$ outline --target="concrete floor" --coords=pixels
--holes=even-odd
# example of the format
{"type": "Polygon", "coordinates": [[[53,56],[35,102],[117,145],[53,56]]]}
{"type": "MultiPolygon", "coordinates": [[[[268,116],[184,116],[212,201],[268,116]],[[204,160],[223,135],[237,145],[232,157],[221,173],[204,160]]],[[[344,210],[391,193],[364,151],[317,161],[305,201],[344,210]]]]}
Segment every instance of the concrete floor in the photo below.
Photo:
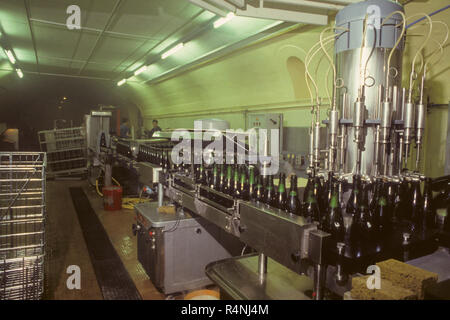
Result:
{"type": "MultiPolygon", "coordinates": [[[[83,181],[47,181],[47,224],[46,228],[47,236],[47,289],[44,298],[62,300],[91,299],[102,299],[102,295],[94,272],[75,210],[73,206],[69,191],[69,187],[82,187],[89,199],[92,207],[98,215],[113,245],[141,295],[144,300],[158,300],[167,298],[155,288],[137,259],[137,242],[132,233],[131,227],[134,222],[135,215],[133,210],[107,211],[103,210],[102,198],[98,196],[94,188],[90,187],[84,179],[83,181]],[[66,271],[69,265],[79,265],[81,272],[81,290],[69,290],[65,284],[69,275],[66,271]]],[[[184,295],[178,295],[175,299],[183,299],[184,295]]]]}

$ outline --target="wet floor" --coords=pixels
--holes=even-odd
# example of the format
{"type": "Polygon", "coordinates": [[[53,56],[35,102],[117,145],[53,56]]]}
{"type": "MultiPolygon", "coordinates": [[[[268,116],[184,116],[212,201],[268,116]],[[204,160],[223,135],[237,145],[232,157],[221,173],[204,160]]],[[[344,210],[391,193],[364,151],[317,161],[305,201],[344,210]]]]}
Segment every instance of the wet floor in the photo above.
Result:
{"type": "Polygon", "coordinates": [[[136,239],[133,235],[131,226],[134,222],[135,215],[133,210],[125,209],[118,211],[104,211],[102,199],[86,181],[47,181],[47,224],[46,228],[47,238],[47,270],[45,299],[65,300],[70,299],[103,299],[99,288],[79,222],[69,192],[69,187],[82,187],[89,199],[92,207],[96,212],[107,233],[109,238],[143,299],[150,300],[157,300],[169,298],[183,299],[184,295],[180,294],[173,297],[167,297],[156,289],[140,264],[137,259],[137,244],[136,239]],[[66,269],[72,265],[80,266],[81,275],[81,289],[68,289],[66,282],[69,276],[66,269]]]}

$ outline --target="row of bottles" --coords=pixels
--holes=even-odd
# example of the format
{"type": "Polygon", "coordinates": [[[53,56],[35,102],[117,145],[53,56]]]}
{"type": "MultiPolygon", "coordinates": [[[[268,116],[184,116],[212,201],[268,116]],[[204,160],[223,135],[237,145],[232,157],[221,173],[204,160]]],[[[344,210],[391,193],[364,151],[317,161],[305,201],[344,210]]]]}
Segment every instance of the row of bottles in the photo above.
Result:
{"type": "Polygon", "coordinates": [[[169,151],[161,146],[158,145],[152,146],[139,145],[138,161],[143,161],[148,162],[155,165],[163,167],[165,169],[169,169],[170,167],[169,155],[169,151]]]}
{"type": "Polygon", "coordinates": [[[432,205],[432,200],[431,179],[425,179],[424,194],[421,193],[419,180],[411,182],[411,185],[405,180],[398,184],[387,182],[377,179],[373,185],[363,184],[359,176],[354,176],[352,191],[346,207],[346,212],[352,216],[352,223],[348,234],[351,241],[356,241],[371,240],[382,237],[391,231],[394,226],[400,223],[407,226],[403,231],[414,233],[436,228],[436,213],[432,205]],[[372,186],[373,197],[369,204],[369,192],[372,186]]]}
{"type": "Polygon", "coordinates": [[[274,185],[274,176],[263,176],[258,174],[257,168],[253,166],[222,164],[220,165],[213,165],[212,170],[206,170],[203,165],[194,166],[194,175],[196,182],[233,197],[237,199],[256,201],[295,214],[300,215],[300,202],[298,197],[297,178],[295,175],[291,177],[291,183],[289,191],[286,188],[286,177],[283,173],[279,175],[279,182],[278,187],[274,185]]]}
{"type": "Polygon", "coordinates": [[[407,231],[413,232],[436,228],[436,212],[432,205],[431,179],[425,179],[424,195],[420,190],[420,181],[412,181],[410,187],[407,180],[398,185],[390,182],[384,182],[378,178],[373,184],[363,183],[360,176],[356,175],[353,178],[353,183],[350,196],[345,206],[345,212],[353,218],[349,230],[345,230],[343,222],[343,206],[340,201],[344,183],[335,180],[330,172],[326,184],[322,184],[318,177],[310,175],[305,189],[303,215],[311,221],[317,221],[322,229],[331,233],[337,240],[341,241],[345,238],[352,241],[357,240],[367,240],[381,237],[387,233],[399,222],[404,222],[407,226],[407,231]],[[373,194],[369,202],[369,193],[373,194]]]}
{"type": "Polygon", "coordinates": [[[129,158],[132,158],[132,153],[130,145],[126,142],[118,142],[116,145],[116,152],[119,154],[129,158]]]}

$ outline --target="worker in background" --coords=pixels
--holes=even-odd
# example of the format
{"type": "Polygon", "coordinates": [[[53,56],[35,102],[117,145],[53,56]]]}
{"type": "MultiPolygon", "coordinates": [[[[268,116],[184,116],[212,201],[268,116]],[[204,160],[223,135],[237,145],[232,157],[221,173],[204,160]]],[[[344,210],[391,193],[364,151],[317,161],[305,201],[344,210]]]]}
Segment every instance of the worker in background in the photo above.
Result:
{"type": "Polygon", "coordinates": [[[160,131],[161,131],[161,129],[158,125],[158,120],[154,119],[152,122],[152,124],[153,128],[148,132],[148,136],[151,138],[155,132],[160,131]]]}
{"type": "Polygon", "coordinates": [[[122,121],[122,123],[120,127],[120,137],[125,138],[131,137],[130,136],[130,131],[129,120],[127,118],[123,118],[122,121]]]}

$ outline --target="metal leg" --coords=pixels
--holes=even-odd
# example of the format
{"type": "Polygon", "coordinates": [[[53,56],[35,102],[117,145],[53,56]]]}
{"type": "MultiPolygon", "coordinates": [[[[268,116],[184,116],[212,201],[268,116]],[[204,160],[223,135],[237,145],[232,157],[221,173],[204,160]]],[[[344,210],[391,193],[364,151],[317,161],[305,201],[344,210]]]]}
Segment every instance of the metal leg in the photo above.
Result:
{"type": "Polygon", "coordinates": [[[158,183],[158,207],[164,206],[163,205],[164,191],[162,183],[158,183]]]}
{"type": "Polygon", "coordinates": [[[261,253],[260,253],[258,257],[258,273],[260,282],[263,282],[265,279],[267,271],[267,257],[265,254],[261,253]]]}
{"type": "Polygon", "coordinates": [[[327,265],[317,264],[314,267],[314,291],[315,295],[313,296],[314,300],[322,300],[324,295],[324,290],[326,279],[326,273],[327,265]]]}

